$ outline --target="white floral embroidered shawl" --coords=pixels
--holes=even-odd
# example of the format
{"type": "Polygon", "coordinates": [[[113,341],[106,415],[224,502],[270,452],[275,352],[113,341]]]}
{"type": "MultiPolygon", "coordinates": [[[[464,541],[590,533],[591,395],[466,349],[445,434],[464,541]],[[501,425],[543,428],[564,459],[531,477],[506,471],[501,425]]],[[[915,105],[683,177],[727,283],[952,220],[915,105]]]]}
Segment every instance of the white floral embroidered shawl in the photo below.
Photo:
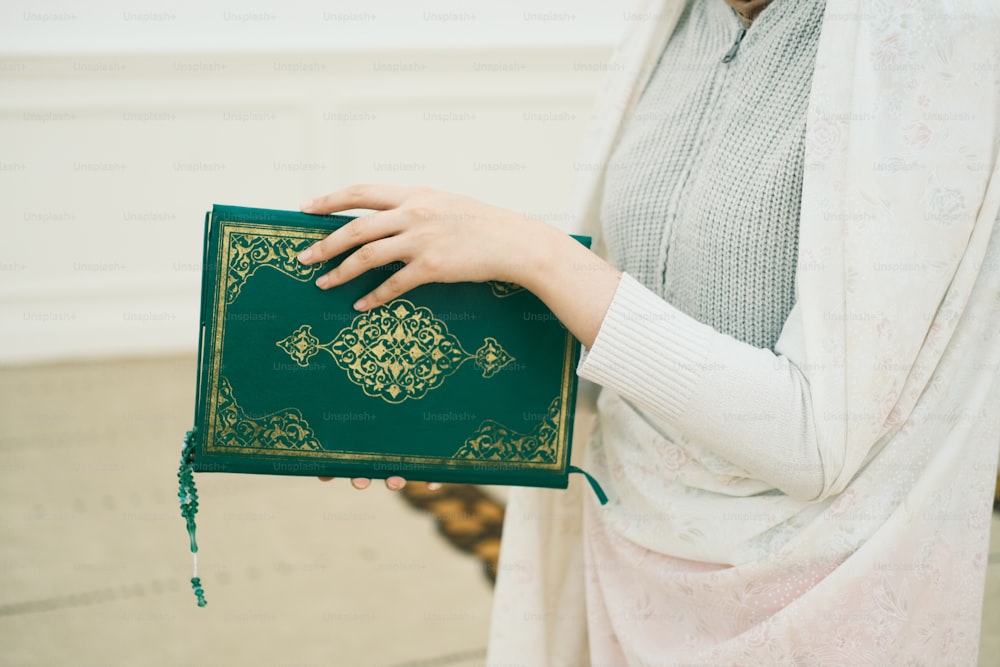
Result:
{"type": "MultiPolygon", "coordinates": [[[[734,611],[762,600],[759,582],[775,581],[782,568],[818,570],[823,574],[790,604],[772,610],[731,637],[669,649],[670,661],[716,664],[974,664],[978,643],[992,489],[1000,436],[1000,236],[996,230],[1000,199],[1000,11],[992,0],[945,2],[938,0],[830,0],[824,18],[809,109],[797,277],[798,303],[781,337],[798,350],[809,381],[824,473],[823,512],[778,554],[707,578],[659,576],[653,555],[597,574],[588,569],[584,551],[619,538],[596,531],[582,514],[598,512],[575,486],[566,492],[512,489],[504,532],[489,655],[490,664],[579,665],[616,655],[633,664],[658,664],[667,657],[654,631],[620,636],[592,608],[637,598],[666,591],[669,603],[717,604],[720,622],[729,623],[734,611]],[[597,576],[606,594],[598,606],[584,593],[597,576]],[[920,265],[920,281],[910,271],[885,268],[920,265]],[[695,594],[678,590],[694,581],[704,588],[695,594]]],[[[600,91],[598,121],[588,140],[587,164],[603,164],[684,6],[678,0],[652,0],[630,14],[629,30],[613,59],[620,72],[600,91]]],[[[582,182],[577,231],[596,235],[602,172],[594,170],[582,182]]],[[[582,399],[576,451],[582,454],[588,433],[586,398],[582,399]]],[[[650,535],[647,542],[671,554],[671,535],[650,535]]]]}

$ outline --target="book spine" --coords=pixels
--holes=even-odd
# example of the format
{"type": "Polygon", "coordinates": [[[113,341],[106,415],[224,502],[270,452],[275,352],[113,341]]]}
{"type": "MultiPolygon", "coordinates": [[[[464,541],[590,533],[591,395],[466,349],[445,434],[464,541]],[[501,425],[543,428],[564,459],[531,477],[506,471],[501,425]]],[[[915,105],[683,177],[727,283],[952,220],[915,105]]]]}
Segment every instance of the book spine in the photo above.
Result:
{"type": "MultiPolygon", "coordinates": [[[[206,212],[205,219],[205,229],[202,260],[202,273],[201,300],[199,312],[199,338],[197,358],[198,362],[196,384],[196,389],[194,425],[202,424],[203,398],[205,376],[203,372],[207,359],[208,351],[206,343],[207,309],[210,304],[210,296],[211,284],[209,268],[210,257],[209,256],[212,225],[213,220],[212,212],[206,212]]],[[[196,443],[198,437],[195,433],[196,443]]]]}
{"type": "Polygon", "coordinates": [[[306,461],[275,457],[271,460],[262,456],[250,457],[212,456],[203,454],[192,465],[194,472],[226,472],[231,473],[334,477],[341,478],[362,477],[374,479],[383,479],[397,475],[413,481],[494,485],[519,485],[554,488],[567,488],[569,471],[516,470],[502,461],[482,461],[480,465],[474,468],[467,466],[450,469],[437,463],[424,465],[409,463],[395,464],[388,462],[370,463],[354,465],[340,461],[306,461]]]}

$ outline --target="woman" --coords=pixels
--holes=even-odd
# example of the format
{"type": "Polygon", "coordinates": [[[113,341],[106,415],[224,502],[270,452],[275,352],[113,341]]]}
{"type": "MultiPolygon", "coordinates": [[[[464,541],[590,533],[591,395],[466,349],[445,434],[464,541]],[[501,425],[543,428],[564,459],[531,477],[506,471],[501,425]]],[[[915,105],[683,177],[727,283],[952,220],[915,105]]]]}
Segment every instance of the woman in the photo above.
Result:
{"type": "Polygon", "coordinates": [[[997,462],[1000,346],[1000,233],[995,233],[1000,196],[997,156],[1000,133],[999,19],[984,0],[947,15],[936,2],[889,3],[855,0],[826,8],[818,1],[658,0],[637,11],[616,58],[622,72],[600,96],[604,104],[587,164],[600,164],[582,188],[580,230],[600,238],[607,261],[541,222],[458,196],[420,188],[357,185],[303,205],[311,213],[375,209],[302,254],[308,264],[358,248],[319,283],[332,288],[375,266],[402,260],[406,265],[355,307],[366,311],[422,283],[493,279],[519,283],[539,296],[587,348],[577,373],[595,384],[595,427],[584,429],[586,464],[613,500],[604,508],[580,491],[511,490],[494,607],[489,663],[534,665],[805,664],[974,664],[978,641],[993,477],[997,462]]]}

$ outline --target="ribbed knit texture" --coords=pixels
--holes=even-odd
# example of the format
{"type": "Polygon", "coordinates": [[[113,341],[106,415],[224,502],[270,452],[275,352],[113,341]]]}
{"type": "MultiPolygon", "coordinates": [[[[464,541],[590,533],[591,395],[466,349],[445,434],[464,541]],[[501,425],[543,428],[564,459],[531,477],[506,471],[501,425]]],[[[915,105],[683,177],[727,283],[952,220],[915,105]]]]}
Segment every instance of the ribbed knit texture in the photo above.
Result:
{"type": "Polygon", "coordinates": [[[703,371],[714,333],[711,328],[696,321],[668,304],[635,281],[634,277],[624,273],[591,350],[584,350],[578,369],[580,376],[622,393],[626,384],[633,388],[640,388],[649,410],[668,420],[676,419],[682,412],[703,371]],[[644,341],[656,342],[646,346],[637,343],[644,341]]]}
{"type": "MultiPolygon", "coordinates": [[[[598,403],[608,459],[624,456],[651,438],[650,424],[657,428],[657,437],[709,444],[721,460],[706,464],[712,475],[697,483],[701,489],[725,492],[717,480],[738,477],[767,481],[760,489],[776,488],[796,498],[813,498],[822,490],[825,478],[815,439],[815,424],[805,400],[809,385],[795,364],[806,363],[799,350],[773,351],[784,327],[796,325],[792,318],[807,104],[824,4],[822,0],[776,0],[752,23],[731,63],[721,63],[741,28],[741,18],[721,0],[691,0],[609,162],[602,207],[602,227],[610,260],[625,272],[592,347],[582,356],[577,374],[603,387],[598,403]],[[770,414],[774,405],[784,406],[781,420],[750,418],[770,414]]],[[[612,497],[622,481],[602,470],[597,456],[594,470],[612,497]]]]}
{"type": "Polygon", "coordinates": [[[695,0],[685,11],[608,164],[602,210],[603,233],[611,261],[681,311],[719,331],[755,346],[772,349],[795,300],[794,286],[807,105],[824,2],[813,0],[776,0],[752,23],[731,63],[721,62],[742,28],[741,18],[721,0],[695,0]]]}

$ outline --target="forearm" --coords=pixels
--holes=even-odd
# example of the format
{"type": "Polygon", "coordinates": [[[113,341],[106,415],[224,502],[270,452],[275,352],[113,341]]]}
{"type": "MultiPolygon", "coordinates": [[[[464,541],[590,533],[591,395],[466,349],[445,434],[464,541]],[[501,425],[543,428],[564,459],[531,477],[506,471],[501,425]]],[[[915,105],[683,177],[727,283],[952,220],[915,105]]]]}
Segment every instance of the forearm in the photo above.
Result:
{"type": "Polygon", "coordinates": [[[794,496],[813,497],[836,470],[817,449],[806,380],[796,367],[766,351],[742,344],[690,318],[622,273],[567,234],[545,223],[471,199],[425,188],[362,185],[349,187],[304,204],[303,210],[317,215],[354,208],[372,208],[376,212],[353,220],[301,253],[298,259],[309,266],[352,250],[347,258],[316,281],[322,289],[333,289],[369,269],[399,261],[404,266],[354,305],[362,312],[386,303],[425,282],[514,281],[537,295],[590,352],[577,372],[583,377],[610,388],[652,416],[667,422],[751,474],[794,496]],[[757,414],[778,415],[774,429],[763,424],[757,414]]]}
{"type": "Polygon", "coordinates": [[[342,262],[316,281],[321,289],[333,289],[372,268],[400,261],[405,266],[354,305],[362,312],[388,302],[412,288],[425,283],[502,280],[517,283],[536,294],[586,347],[592,343],[622,274],[564,232],[532,218],[465,197],[426,188],[379,185],[355,185],[302,204],[303,212],[325,214],[355,208],[372,208],[375,212],[358,218],[341,227],[300,254],[298,260],[308,265],[350,252],[342,262]]]}
{"type": "Polygon", "coordinates": [[[576,240],[554,227],[540,224],[538,233],[525,241],[525,260],[514,280],[538,296],[577,339],[587,348],[591,347],[621,279],[621,272],[576,240]]]}

